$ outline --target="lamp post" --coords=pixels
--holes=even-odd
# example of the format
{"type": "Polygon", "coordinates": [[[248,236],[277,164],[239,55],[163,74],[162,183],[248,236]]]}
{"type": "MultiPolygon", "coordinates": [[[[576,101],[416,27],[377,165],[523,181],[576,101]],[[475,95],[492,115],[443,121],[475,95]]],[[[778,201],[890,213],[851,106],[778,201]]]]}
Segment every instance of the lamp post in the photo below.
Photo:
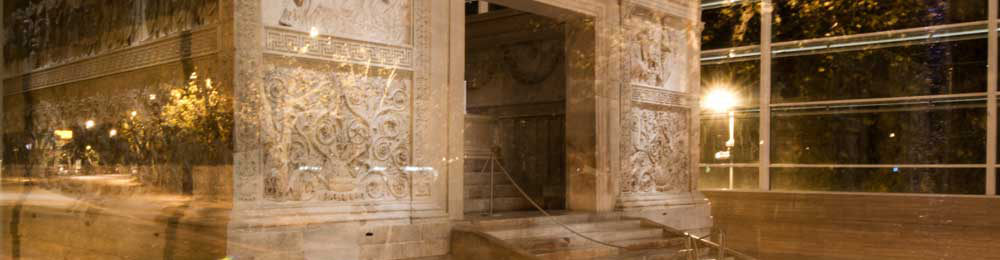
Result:
{"type": "Polygon", "coordinates": [[[730,163],[729,168],[728,189],[732,190],[734,187],[733,178],[734,180],[734,169],[732,165],[733,161],[731,153],[735,143],[734,133],[735,131],[735,111],[731,109],[735,107],[738,101],[733,92],[723,87],[716,87],[709,91],[702,101],[702,107],[713,111],[717,113],[728,113],[728,139],[725,144],[727,150],[716,152],[715,157],[718,160],[724,160],[728,159],[730,163]]]}

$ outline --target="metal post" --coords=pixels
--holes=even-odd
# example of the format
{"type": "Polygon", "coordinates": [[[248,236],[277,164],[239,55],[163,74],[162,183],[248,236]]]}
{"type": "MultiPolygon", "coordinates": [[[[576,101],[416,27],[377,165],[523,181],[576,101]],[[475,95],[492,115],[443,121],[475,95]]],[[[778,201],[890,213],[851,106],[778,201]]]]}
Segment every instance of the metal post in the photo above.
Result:
{"type": "Polygon", "coordinates": [[[986,171],[986,195],[997,195],[996,178],[997,151],[998,117],[997,99],[998,61],[998,38],[997,28],[998,5],[997,1],[989,1],[988,8],[988,51],[987,55],[988,65],[987,98],[987,123],[986,162],[987,166],[986,171]]]}
{"type": "Polygon", "coordinates": [[[724,232],[722,229],[719,229],[719,233],[718,235],[719,237],[718,260],[724,260],[725,258],[725,253],[726,247],[724,232]]]}
{"type": "Polygon", "coordinates": [[[686,234],[687,239],[686,240],[687,258],[689,260],[694,260],[693,255],[694,250],[693,247],[693,238],[690,236],[686,234]]]}
{"type": "Polygon", "coordinates": [[[761,19],[760,70],[760,111],[759,116],[760,122],[759,131],[760,143],[759,166],[758,170],[759,182],[759,189],[764,190],[770,190],[770,173],[769,175],[771,142],[770,126],[771,76],[772,53],[771,52],[771,35],[772,15],[773,7],[772,0],[762,0],[761,19]]]}
{"type": "Polygon", "coordinates": [[[729,155],[729,160],[730,164],[729,168],[728,189],[733,191],[734,187],[734,168],[732,165],[734,161],[733,158],[732,149],[735,145],[734,133],[735,117],[735,111],[728,111],[728,124],[729,138],[726,143],[727,151],[729,155]]]}
{"type": "Polygon", "coordinates": [[[490,189],[489,212],[489,216],[493,216],[494,214],[495,189],[494,166],[496,161],[494,152],[491,152],[490,161],[489,159],[490,169],[490,189]]]}

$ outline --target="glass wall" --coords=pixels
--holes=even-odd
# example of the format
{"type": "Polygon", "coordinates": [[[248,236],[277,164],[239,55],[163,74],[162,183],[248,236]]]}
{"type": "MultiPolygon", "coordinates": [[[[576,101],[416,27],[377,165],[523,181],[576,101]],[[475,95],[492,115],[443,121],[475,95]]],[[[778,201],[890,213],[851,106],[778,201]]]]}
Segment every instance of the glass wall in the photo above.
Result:
{"type": "Polygon", "coordinates": [[[995,144],[997,122],[989,120],[996,112],[996,82],[990,82],[995,65],[988,58],[997,40],[987,37],[997,19],[986,16],[988,0],[881,1],[765,0],[720,1],[702,1],[702,19],[705,24],[702,40],[701,184],[701,189],[747,189],[800,191],[968,194],[995,194],[997,149],[995,144]]]}

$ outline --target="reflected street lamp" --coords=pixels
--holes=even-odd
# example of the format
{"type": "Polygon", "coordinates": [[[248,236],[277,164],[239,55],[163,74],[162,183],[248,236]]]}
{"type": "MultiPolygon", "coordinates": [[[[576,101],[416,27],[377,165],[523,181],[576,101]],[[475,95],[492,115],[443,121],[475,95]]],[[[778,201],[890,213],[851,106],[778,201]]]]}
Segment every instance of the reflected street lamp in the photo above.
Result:
{"type": "Polygon", "coordinates": [[[724,87],[715,87],[706,94],[702,101],[702,107],[713,111],[717,113],[728,113],[728,139],[725,144],[727,150],[717,152],[714,157],[718,160],[730,160],[728,187],[731,191],[734,185],[733,184],[734,170],[732,166],[732,160],[731,151],[735,144],[734,133],[735,117],[735,113],[732,109],[737,105],[738,100],[733,92],[724,87]]]}

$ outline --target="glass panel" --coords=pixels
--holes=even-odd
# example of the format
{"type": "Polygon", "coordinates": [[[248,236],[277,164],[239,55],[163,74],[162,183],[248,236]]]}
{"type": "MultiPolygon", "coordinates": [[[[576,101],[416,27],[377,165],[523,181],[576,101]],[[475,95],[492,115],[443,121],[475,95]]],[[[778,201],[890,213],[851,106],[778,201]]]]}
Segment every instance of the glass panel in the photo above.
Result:
{"type": "Polygon", "coordinates": [[[745,3],[703,10],[702,15],[702,19],[705,23],[705,27],[702,33],[702,49],[706,50],[759,44],[760,40],[760,4],[747,2],[745,3]]]}
{"type": "Polygon", "coordinates": [[[730,169],[732,169],[733,177],[733,189],[756,189],[759,187],[758,182],[758,167],[723,167],[707,166],[702,168],[699,178],[699,189],[729,189],[730,169]]]}
{"type": "Polygon", "coordinates": [[[701,84],[703,89],[707,91],[718,88],[722,88],[734,91],[735,97],[738,97],[738,106],[755,106],[759,104],[760,82],[760,60],[747,60],[735,62],[706,64],[701,67],[701,84]]]}
{"type": "Polygon", "coordinates": [[[899,29],[986,20],[987,0],[873,0],[851,1],[807,0],[774,0],[774,42],[857,34],[899,29]]]}
{"type": "Polygon", "coordinates": [[[988,46],[986,38],[961,41],[867,49],[856,51],[825,53],[798,56],[778,57],[773,60],[772,103],[874,98],[982,92],[986,91],[987,65],[985,54],[988,46]]]}
{"type": "Polygon", "coordinates": [[[772,111],[772,162],[777,163],[827,164],[965,164],[985,163],[986,117],[985,100],[980,99],[964,100],[946,100],[885,104],[878,104],[800,108],[777,108],[772,111]]]}
{"type": "Polygon", "coordinates": [[[726,143],[729,139],[729,118],[727,113],[722,113],[702,114],[701,127],[701,141],[702,145],[701,158],[701,163],[745,163],[758,161],[760,145],[759,132],[759,111],[755,110],[749,111],[737,111],[734,116],[734,145],[731,150],[726,148],[726,143]],[[716,156],[721,152],[725,152],[730,151],[730,157],[716,156]]]}
{"type": "Polygon", "coordinates": [[[771,184],[773,190],[822,191],[868,192],[911,193],[975,194],[984,194],[985,190],[984,182],[985,178],[984,169],[976,168],[939,168],[935,169],[917,168],[771,168],[771,184]]]}

